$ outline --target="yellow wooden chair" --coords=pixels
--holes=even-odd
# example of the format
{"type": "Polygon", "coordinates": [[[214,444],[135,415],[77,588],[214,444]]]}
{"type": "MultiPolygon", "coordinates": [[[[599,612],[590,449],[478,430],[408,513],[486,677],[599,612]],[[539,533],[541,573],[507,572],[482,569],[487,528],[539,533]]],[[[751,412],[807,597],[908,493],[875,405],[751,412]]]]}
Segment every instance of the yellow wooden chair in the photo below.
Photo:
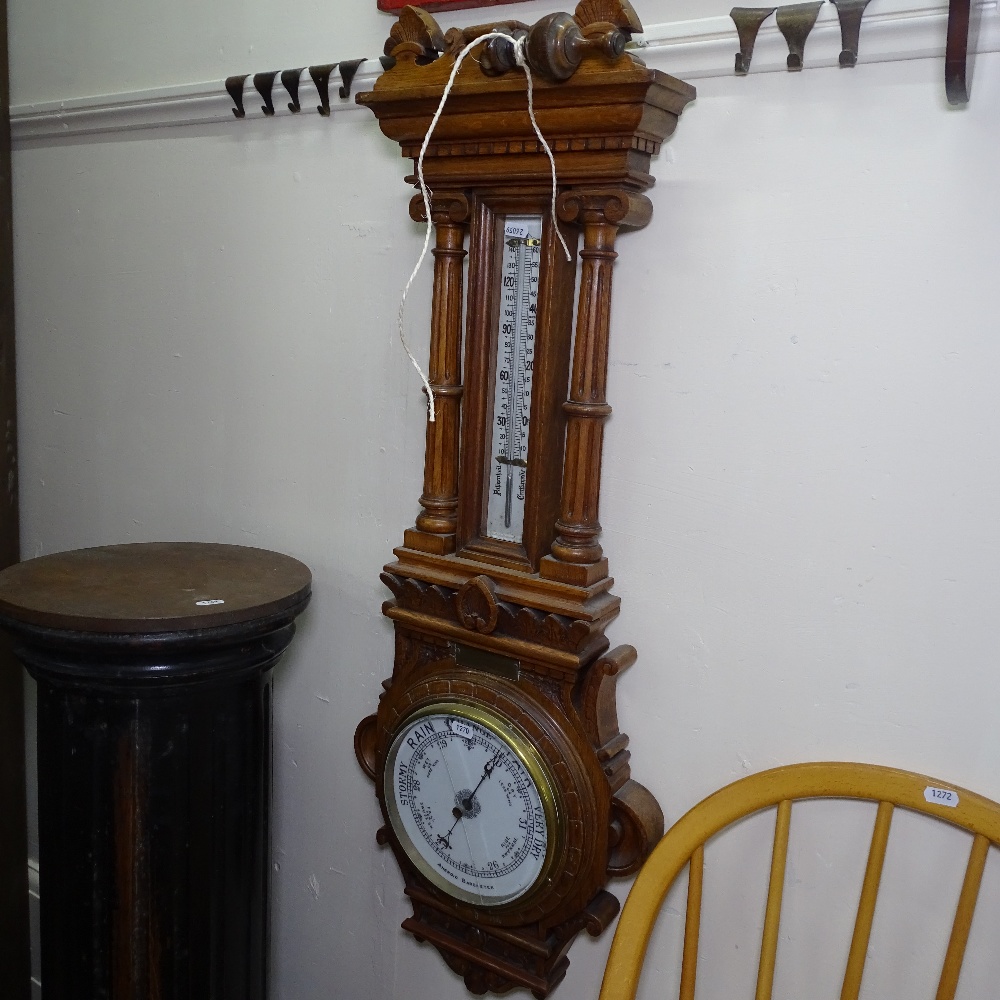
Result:
{"type": "Polygon", "coordinates": [[[974,837],[936,995],[937,1000],[952,1000],[955,994],[989,846],[1000,843],[1000,805],[975,793],[922,775],[880,766],[851,763],[807,763],[782,767],[743,778],[709,796],[680,819],[664,836],[641,870],[629,894],[613,939],[599,1000],[634,1000],[652,928],[669,888],[685,866],[690,864],[679,1000],[693,1000],[695,994],[705,842],[738,820],[768,807],[777,807],[773,847],[755,1000],[771,1000],[792,806],[794,800],[825,798],[861,799],[879,803],[842,989],[841,1000],[858,1000],[893,811],[898,807],[932,816],[969,831],[974,837]]]}

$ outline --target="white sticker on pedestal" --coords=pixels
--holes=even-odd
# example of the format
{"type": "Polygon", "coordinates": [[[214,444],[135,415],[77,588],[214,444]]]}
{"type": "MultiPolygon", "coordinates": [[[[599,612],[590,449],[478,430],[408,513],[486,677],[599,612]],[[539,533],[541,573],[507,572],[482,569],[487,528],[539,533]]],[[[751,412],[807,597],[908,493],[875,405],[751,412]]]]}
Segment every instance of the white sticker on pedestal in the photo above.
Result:
{"type": "Polygon", "coordinates": [[[222,599],[212,599],[208,600],[201,600],[195,602],[197,606],[206,606],[221,605],[226,602],[222,599]]]}
{"type": "Polygon", "coordinates": [[[924,790],[924,797],[927,802],[938,805],[956,808],[959,803],[959,796],[956,792],[949,789],[927,786],[924,790]]]}

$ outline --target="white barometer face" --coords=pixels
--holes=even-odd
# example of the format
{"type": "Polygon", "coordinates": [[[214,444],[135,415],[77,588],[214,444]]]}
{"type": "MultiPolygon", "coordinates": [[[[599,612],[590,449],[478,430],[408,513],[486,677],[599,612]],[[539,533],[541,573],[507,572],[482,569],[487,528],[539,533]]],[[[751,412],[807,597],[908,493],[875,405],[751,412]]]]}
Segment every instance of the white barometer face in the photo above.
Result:
{"type": "Polygon", "coordinates": [[[543,878],[553,853],[557,804],[543,763],[529,741],[501,718],[481,708],[455,703],[434,705],[410,717],[395,736],[385,761],[384,784],[391,824],[405,852],[425,876],[450,895],[481,906],[501,906],[525,895],[543,878]]]}

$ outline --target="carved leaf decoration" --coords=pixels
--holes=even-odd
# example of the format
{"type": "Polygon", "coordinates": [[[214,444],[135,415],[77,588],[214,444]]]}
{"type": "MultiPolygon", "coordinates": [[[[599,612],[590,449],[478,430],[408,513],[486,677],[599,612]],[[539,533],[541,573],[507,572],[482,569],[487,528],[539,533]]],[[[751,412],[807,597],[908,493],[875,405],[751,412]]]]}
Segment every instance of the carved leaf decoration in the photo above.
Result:
{"type": "Polygon", "coordinates": [[[453,662],[453,657],[447,643],[435,642],[426,637],[420,639],[397,636],[396,665],[400,676],[404,675],[431,664],[453,662]]]}
{"type": "Polygon", "coordinates": [[[438,950],[451,970],[462,977],[469,992],[479,996],[487,993],[506,994],[513,988],[524,988],[530,983],[537,983],[544,963],[548,971],[549,985],[533,995],[546,997],[562,979],[568,962],[565,953],[576,934],[584,928],[595,937],[612,923],[620,908],[619,900],[601,888],[584,910],[540,935],[536,928],[518,928],[516,935],[500,929],[494,934],[490,925],[483,926],[477,917],[454,917],[441,909],[440,905],[405,869],[406,893],[413,905],[414,917],[405,920],[401,926],[419,938],[429,940],[438,950]],[[488,956],[489,964],[481,964],[478,955],[488,956]]]}
{"type": "Polygon", "coordinates": [[[428,613],[443,617],[451,617],[454,612],[453,596],[451,591],[446,588],[436,585],[430,585],[423,593],[423,605],[421,609],[428,613]]]}
{"type": "MultiPolygon", "coordinates": [[[[535,609],[497,601],[497,621],[492,620],[492,601],[490,601],[490,632],[495,628],[502,633],[530,642],[538,643],[570,652],[580,652],[600,629],[587,621],[554,614],[545,614],[535,609]]],[[[461,621],[463,594],[439,585],[433,585],[384,571],[379,578],[392,592],[399,607],[452,621],[461,621]]],[[[469,613],[475,612],[475,608],[469,607],[469,613]]]]}
{"type": "Polygon", "coordinates": [[[597,23],[610,23],[628,36],[644,31],[641,22],[628,0],[582,0],[576,7],[574,18],[584,31],[588,26],[597,23]]]}
{"type": "Polygon", "coordinates": [[[408,5],[401,10],[398,20],[393,26],[384,48],[385,55],[393,55],[396,48],[405,43],[411,43],[420,48],[427,54],[444,51],[446,46],[445,37],[435,19],[422,8],[408,5]]]}
{"type": "Polygon", "coordinates": [[[567,619],[550,613],[544,620],[541,632],[541,637],[546,643],[557,644],[566,644],[569,622],[567,619]]]}
{"type": "Polygon", "coordinates": [[[593,636],[594,629],[588,622],[554,614],[546,615],[534,609],[501,602],[498,626],[500,631],[520,639],[574,652],[582,648],[593,636]]]}
{"type": "Polygon", "coordinates": [[[537,690],[553,704],[562,708],[563,706],[563,698],[565,686],[562,682],[536,674],[526,675],[526,678],[536,690],[537,690]]]}
{"type": "Polygon", "coordinates": [[[583,647],[586,642],[590,639],[594,631],[593,627],[585,621],[581,620],[574,620],[567,631],[567,635],[569,639],[570,649],[577,650],[583,647]]]}
{"type": "MultiPolygon", "coordinates": [[[[453,953],[446,948],[439,947],[439,951],[447,964],[455,973],[462,977],[469,992],[479,996],[488,993],[505,994],[522,983],[479,965],[473,960],[453,953]]],[[[498,953],[511,964],[523,964],[528,971],[533,971],[532,966],[516,949],[506,947],[503,941],[490,937],[476,928],[474,939],[477,947],[482,947],[484,939],[488,939],[492,946],[489,953],[494,954],[498,953]]],[[[461,941],[462,944],[468,945],[467,941],[461,941]]]]}
{"type": "MultiPolygon", "coordinates": [[[[544,616],[538,611],[525,607],[517,609],[512,621],[512,630],[519,636],[527,639],[534,638],[539,632],[544,616]]],[[[511,613],[515,610],[514,606],[506,605],[505,607],[511,613]]]]}
{"type": "Polygon", "coordinates": [[[382,581],[393,593],[399,606],[403,608],[455,621],[454,598],[455,592],[441,586],[427,584],[415,579],[384,572],[380,577],[382,581]]]}

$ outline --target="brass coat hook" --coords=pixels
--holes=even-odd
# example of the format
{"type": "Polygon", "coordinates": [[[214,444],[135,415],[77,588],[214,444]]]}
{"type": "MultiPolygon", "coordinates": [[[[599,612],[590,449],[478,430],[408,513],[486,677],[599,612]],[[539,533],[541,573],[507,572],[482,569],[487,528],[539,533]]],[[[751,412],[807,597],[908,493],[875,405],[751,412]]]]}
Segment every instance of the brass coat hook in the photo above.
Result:
{"type": "Polygon", "coordinates": [[[255,74],[253,78],[254,85],[264,102],[261,109],[265,116],[271,117],[276,113],[273,104],[272,91],[274,79],[277,75],[277,71],[265,72],[255,74]]]}
{"type": "Polygon", "coordinates": [[[735,57],[735,74],[740,75],[746,75],[749,71],[750,64],[757,34],[761,25],[774,11],[775,7],[761,8],[752,8],[734,7],[729,14],[736,26],[740,42],[740,50],[735,57]]]}
{"type": "Polygon", "coordinates": [[[227,91],[234,103],[233,114],[238,119],[242,119],[246,116],[243,101],[243,90],[245,82],[250,74],[241,74],[228,77],[225,84],[227,91]]]}
{"type": "Polygon", "coordinates": [[[971,21],[971,0],[949,0],[945,62],[945,86],[948,103],[954,106],[968,103],[970,96],[968,76],[968,52],[971,21]]]}
{"type": "Polygon", "coordinates": [[[299,113],[301,109],[298,96],[299,86],[302,68],[282,71],[280,76],[281,82],[285,89],[291,99],[288,105],[289,111],[293,113],[299,113]]]}
{"type": "Polygon", "coordinates": [[[366,59],[359,59],[343,61],[339,63],[339,70],[343,84],[339,89],[339,96],[343,99],[349,98],[351,94],[351,87],[353,80],[358,68],[366,59]]]}
{"type": "Polygon", "coordinates": [[[842,40],[842,50],[839,57],[840,67],[851,68],[856,65],[859,46],[860,28],[863,15],[870,0],[831,0],[837,8],[842,40]]]}
{"type": "Polygon", "coordinates": [[[309,74],[316,87],[321,103],[316,109],[323,116],[330,116],[329,83],[329,77],[338,64],[334,63],[325,65],[309,67],[309,74]]]}
{"type": "Polygon", "coordinates": [[[803,58],[806,41],[816,21],[823,0],[817,2],[801,3],[777,8],[776,23],[788,45],[787,68],[791,71],[800,71],[803,67],[803,58]]]}

